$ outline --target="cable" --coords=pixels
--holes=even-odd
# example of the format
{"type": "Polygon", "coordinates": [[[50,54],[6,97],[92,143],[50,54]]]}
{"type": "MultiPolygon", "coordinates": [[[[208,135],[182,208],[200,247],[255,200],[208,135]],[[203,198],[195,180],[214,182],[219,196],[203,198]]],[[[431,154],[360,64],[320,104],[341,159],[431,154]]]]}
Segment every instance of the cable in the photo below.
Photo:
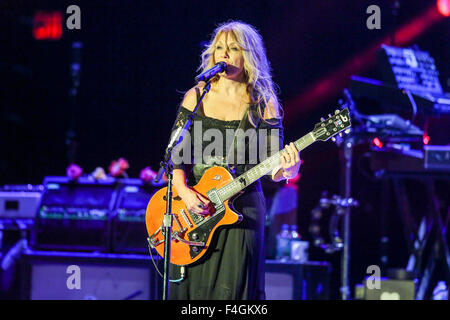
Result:
{"type": "Polygon", "coordinates": [[[414,99],[411,94],[409,90],[405,89],[402,90],[407,94],[407,95],[411,103],[412,108],[413,110],[413,114],[411,120],[411,124],[414,121],[417,114],[417,106],[414,99]]]}
{"type": "MultiPolygon", "coordinates": [[[[148,242],[149,254],[151,258],[153,264],[157,272],[160,276],[162,279],[163,277],[163,276],[156,264],[153,258],[153,255],[151,251],[150,239],[148,238],[147,237],[148,242]]],[[[181,266],[180,269],[180,278],[175,280],[168,280],[173,283],[177,283],[183,281],[185,278],[185,266],[181,266]]]]}
{"type": "Polygon", "coordinates": [[[185,266],[181,266],[180,269],[180,278],[175,280],[169,280],[170,282],[175,283],[183,281],[185,278],[185,266]]]}
{"type": "MultiPolygon", "coordinates": [[[[163,277],[163,276],[159,270],[153,258],[153,255],[151,251],[151,247],[150,243],[148,244],[149,254],[150,256],[153,264],[156,270],[161,277],[163,277]]],[[[151,239],[147,238],[148,241],[151,241],[149,240],[151,239]]]]}

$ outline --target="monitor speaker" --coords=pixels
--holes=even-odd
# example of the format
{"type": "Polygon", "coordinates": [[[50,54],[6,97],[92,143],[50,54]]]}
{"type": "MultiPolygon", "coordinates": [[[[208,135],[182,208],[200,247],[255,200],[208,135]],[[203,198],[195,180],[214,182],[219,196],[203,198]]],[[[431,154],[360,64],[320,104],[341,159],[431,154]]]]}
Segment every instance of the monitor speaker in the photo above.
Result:
{"type": "Polygon", "coordinates": [[[265,269],[265,288],[267,300],[325,300],[329,298],[329,292],[331,267],[328,262],[308,262],[304,263],[294,262],[281,262],[277,260],[266,260],[265,269]]]}
{"type": "Polygon", "coordinates": [[[370,288],[367,284],[364,288],[364,300],[415,300],[415,282],[412,280],[401,280],[385,279],[380,280],[380,288],[370,288]]]}
{"type": "Polygon", "coordinates": [[[33,300],[160,300],[161,285],[162,281],[156,272],[148,256],[136,255],[128,255],[55,252],[44,252],[29,252],[23,255],[22,269],[24,273],[22,277],[22,298],[33,300]]]}

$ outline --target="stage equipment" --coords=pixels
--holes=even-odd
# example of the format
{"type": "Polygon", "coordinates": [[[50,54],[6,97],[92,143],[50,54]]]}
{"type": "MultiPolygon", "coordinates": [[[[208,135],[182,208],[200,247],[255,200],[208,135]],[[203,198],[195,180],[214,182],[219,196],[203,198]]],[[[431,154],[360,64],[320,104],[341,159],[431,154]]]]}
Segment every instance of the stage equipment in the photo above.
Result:
{"type": "MultiPolygon", "coordinates": [[[[341,286],[340,290],[342,299],[346,300],[350,298],[349,274],[350,260],[350,223],[351,203],[357,203],[351,196],[351,181],[352,161],[353,147],[357,144],[362,142],[355,132],[356,128],[352,127],[348,135],[342,136],[337,136],[332,139],[337,145],[339,149],[339,153],[341,164],[341,180],[340,193],[344,196],[339,199],[344,199],[344,204],[347,203],[339,211],[339,215],[343,215],[343,221],[341,229],[343,237],[332,237],[336,238],[334,243],[327,249],[335,251],[336,247],[342,248],[341,259],[341,286]]],[[[356,108],[353,100],[349,91],[346,88],[343,93],[344,99],[340,99],[339,102],[342,108],[348,109],[358,124],[361,120],[361,115],[356,108]]],[[[335,222],[336,220],[337,216],[335,216],[335,222]]]]}
{"type": "Polygon", "coordinates": [[[362,284],[355,285],[355,299],[362,300],[415,300],[415,288],[416,284],[414,279],[414,275],[404,269],[390,269],[387,269],[386,273],[387,277],[366,277],[362,284]]]}
{"type": "Polygon", "coordinates": [[[227,70],[227,65],[225,62],[221,61],[222,62],[219,62],[214,66],[207,70],[206,70],[199,75],[194,79],[198,82],[202,81],[207,82],[208,82],[217,74],[227,70]]]}
{"type": "MultiPolygon", "coordinates": [[[[450,114],[450,101],[448,93],[443,93],[434,61],[427,52],[384,46],[379,54],[379,58],[385,82],[352,76],[351,90],[354,97],[375,99],[386,109],[404,112],[410,110],[412,114],[411,120],[398,121],[398,115],[395,119],[390,115],[364,115],[353,112],[356,119],[360,120],[361,125],[355,126],[354,133],[361,139],[380,138],[383,142],[383,147],[373,147],[369,153],[371,169],[376,177],[393,183],[399,210],[405,227],[404,232],[410,254],[407,270],[413,273],[420,281],[417,286],[416,299],[424,299],[431,294],[433,277],[439,264],[444,266],[446,281],[450,284],[450,257],[446,236],[446,220],[441,217],[442,212],[435,185],[437,181],[449,181],[449,146],[427,146],[422,144],[423,131],[411,124],[419,113],[425,117],[443,114],[450,114]],[[414,221],[405,188],[405,179],[412,179],[423,182],[426,189],[425,196],[428,203],[428,211],[418,226],[414,221]],[[427,265],[424,267],[426,249],[430,249],[427,265]],[[394,128],[380,117],[391,118],[394,128]]],[[[388,237],[385,229],[382,233],[382,263],[387,264],[387,249],[388,237]]],[[[387,220],[388,194],[383,191],[381,219],[383,224],[387,220]]],[[[387,189],[386,181],[383,190],[387,189]]]]}
{"type": "MultiPolygon", "coordinates": [[[[352,103],[350,108],[355,120],[355,124],[352,128],[352,133],[343,139],[338,139],[338,143],[342,148],[341,154],[343,160],[344,190],[349,191],[352,148],[355,144],[369,143],[378,136],[384,143],[383,147],[372,147],[369,156],[371,167],[375,177],[382,179],[388,179],[393,182],[399,209],[405,228],[404,232],[410,254],[407,270],[413,272],[416,277],[420,279],[417,289],[416,299],[423,299],[430,294],[432,287],[431,278],[438,264],[443,263],[446,271],[446,281],[450,283],[450,258],[446,236],[446,229],[441,214],[441,210],[434,183],[435,180],[449,180],[450,175],[446,165],[447,149],[442,146],[422,146],[422,140],[423,132],[412,124],[395,117],[383,115],[368,115],[362,114],[356,110],[356,104],[352,103]],[[427,190],[426,195],[429,202],[429,211],[417,227],[411,216],[411,211],[406,194],[404,183],[405,178],[419,179],[424,182],[427,190]],[[429,245],[435,248],[430,255],[427,266],[423,268],[425,248],[431,241],[435,241],[429,245]],[[425,154],[429,155],[425,161],[425,154]],[[390,119],[389,123],[384,119],[390,119]],[[440,253],[442,259],[438,258],[440,253]],[[436,161],[440,164],[436,166],[436,161]]],[[[387,194],[383,191],[382,198],[383,203],[381,215],[382,227],[381,241],[382,255],[381,260],[384,268],[387,264],[387,245],[389,237],[386,232],[387,210],[390,202],[387,194]]],[[[345,90],[344,95],[353,102],[349,91],[345,90]]],[[[346,241],[344,235],[344,246],[346,241]]],[[[388,188],[384,187],[384,191],[388,188]]]]}
{"type": "MultiPolygon", "coordinates": [[[[355,76],[351,76],[351,92],[345,88],[344,96],[353,115],[354,123],[351,134],[342,139],[337,139],[342,161],[342,183],[341,189],[345,198],[349,198],[351,189],[351,170],[353,149],[356,144],[370,144],[376,138],[379,142],[378,147],[372,150],[382,152],[385,147],[398,157],[401,153],[409,155],[398,160],[391,160],[387,161],[371,153],[370,158],[376,176],[380,178],[386,175],[394,167],[399,170],[394,170],[396,175],[413,173],[416,177],[418,172],[424,172],[428,177],[436,175],[436,171],[429,168],[441,167],[446,168],[446,151],[442,150],[438,151],[433,147],[427,149],[423,147],[424,131],[414,124],[417,115],[426,116],[445,114],[450,114],[450,96],[442,91],[434,61],[428,53],[415,49],[408,49],[383,46],[378,56],[385,82],[355,76]],[[365,98],[375,100],[382,109],[382,113],[388,110],[389,114],[382,114],[367,101],[363,102],[365,98]],[[406,120],[394,113],[404,114],[410,111],[412,115],[410,120],[406,120]],[[354,103],[353,98],[363,101],[358,106],[354,103]],[[426,161],[423,155],[424,150],[427,155],[426,161]],[[366,107],[365,113],[360,111],[366,107]]],[[[434,199],[430,207],[434,213],[438,231],[438,238],[443,239],[441,218],[437,214],[440,209],[433,190],[433,182],[428,186],[430,199],[434,199]]],[[[346,252],[347,237],[344,232],[344,246],[342,264],[343,299],[347,296],[348,289],[346,276],[348,272],[346,260],[350,257],[346,252]]],[[[382,236],[382,264],[387,264],[387,253],[386,246],[388,239],[384,229],[382,236]]],[[[417,261],[418,256],[414,246],[419,244],[410,241],[412,232],[407,235],[412,255],[417,261]]],[[[447,266],[450,265],[447,245],[440,240],[444,254],[447,266]]],[[[382,211],[382,224],[387,220],[385,211],[389,203],[385,202],[382,211]]],[[[418,298],[424,297],[424,289],[419,287],[418,298]]],[[[349,218],[347,214],[343,229],[349,231],[347,224],[349,218]]],[[[398,204],[401,210],[406,210],[404,202],[398,204]]],[[[437,175],[444,180],[446,175],[441,171],[437,175]]],[[[434,268],[430,261],[430,270],[434,268]]],[[[396,198],[399,202],[400,193],[396,198]]],[[[448,277],[450,281],[450,271],[448,277]]]]}
{"type": "Polygon", "coordinates": [[[80,251],[110,251],[110,222],[116,199],[118,189],[116,179],[110,178],[103,180],[96,180],[86,177],[80,177],[76,182],[66,177],[44,177],[44,190],[36,219],[36,223],[31,242],[32,247],[38,249],[50,249],[80,251]]]}
{"type": "MultiPolygon", "coordinates": [[[[351,130],[350,134],[343,137],[336,137],[336,141],[339,151],[341,162],[341,185],[340,189],[343,196],[336,198],[335,202],[340,199],[345,205],[338,210],[341,214],[343,218],[342,229],[342,237],[333,235],[333,229],[339,215],[336,215],[331,221],[331,239],[335,239],[331,245],[325,245],[325,249],[331,251],[342,248],[341,259],[341,297],[344,301],[350,298],[349,274],[350,274],[350,216],[351,209],[357,202],[351,196],[351,191],[353,152],[354,147],[358,145],[370,143],[375,138],[388,136],[394,141],[398,140],[421,141],[423,132],[415,126],[396,115],[391,114],[385,115],[367,115],[359,112],[351,94],[348,89],[344,89],[343,94],[344,99],[339,100],[340,105],[349,109],[353,116],[355,123],[351,130]]],[[[321,244],[321,240],[317,238],[319,246],[321,244]]]]}
{"type": "Polygon", "coordinates": [[[395,280],[382,278],[380,281],[380,289],[375,289],[370,289],[366,282],[364,285],[357,285],[355,289],[355,299],[362,300],[414,300],[415,294],[415,282],[412,280],[395,280]]]}
{"type": "Polygon", "coordinates": [[[137,253],[148,254],[148,245],[146,241],[147,235],[145,223],[145,214],[148,202],[152,195],[157,191],[157,187],[150,183],[145,183],[138,179],[127,178],[120,181],[117,200],[117,204],[115,205],[111,221],[112,223],[111,233],[112,241],[112,248],[113,252],[122,253],[137,253]]]}
{"type": "Polygon", "coordinates": [[[34,226],[34,220],[40,201],[44,187],[40,185],[5,185],[0,188],[0,291],[11,294],[14,289],[13,283],[14,281],[14,267],[19,260],[24,249],[28,248],[28,241],[31,232],[34,226]]]}
{"type": "Polygon", "coordinates": [[[23,185],[7,185],[0,188],[0,219],[8,218],[15,219],[33,219],[36,215],[37,209],[39,205],[42,193],[44,189],[43,186],[23,185]]]}
{"type": "MultiPolygon", "coordinates": [[[[376,177],[392,183],[394,187],[395,197],[404,227],[405,238],[410,256],[406,270],[412,272],[419,280],[417,287],[416,299],[421,300],[431,296],[434,277],[439,266],[443,266],[444,274],[447,286],[450,282],[450,252],[448,247],[447,228],[450,213],[441,208],[445,201],[436,189],[436,183],[440,182],[447,188],[450,181],[450,170],[444,156],[448,154],[448,146],[424,146],[424,150],[404,150],[397,148],[373,148],[370,153],[371,167],[376,177]],[[414,218],[414,206],[410,205],[412,201],[408,197],[405,183],[407,179],[421,182],[425,188],[424,196],[428,204],[425,214],[421,214],[421,220],[418,225],[414,218]],[[429,160],[431,151],[431,158],[435,157],[439,160],[434,159],[429,160]],[[433,161],[437,161],[439,165],[433,165],[433,161]],[[425,259],[428,251],[428,260],[425,259]]],[[[388,194],[382,197],[383,207],[387,207],[389,202],[388,194]]]]}
{"type": "Polygon", "coordinates": [[[421,114],[429,115],[450,114],[450,96],[446,93],[439,94],[431,92],[420,91],[412,91],[405,89],[403,89],[390,85],[378,80],[366,78],[358,76],[352,76],[350,89],[355,98],[358,96],[370,98],[386,103],[383,107],[389,108],[389,111],[411,111],[414,115],[421,114]]]}
{"type": "Polygon", "coordinates": [[[370,161],[371,169],[376,177],[382,177],[388,175],[394,175],[398,176],[402,175],[423,176],[438,177],[436,176],[450,177],[450,146],[437,146],[425,145],[422,150],[410,149],[408,145],[404,146],[395,144],[389,144],[385,147],[381,148],[371,148],[370,161]]]}
{"type": "Polygon", "coordinates": [[[413,114],[413,119],[417,113],[429,115],[450,114],[450,93],[443,92],[442,87],[439,81],[438,73],[434,60],[427,52],[416,49],[391,47],[383,44],[381,50],[377,52],[379,65],[383,76],[384,82],[378,80],[370,79],[354,76],[352,78],[351,90],[355,97],[359,96],[372,98],[385,103],[385,107],[402,111],[412,110],[413,114]]]}
{"type": "Polygon", "coordinates": [[[277,260],[266,260],[265,267],[265,282],[266,300],[327,300],[330,296],[330,285],[331,267],[328,262],[314,262],[310,261],[305,263],[293,262],[281,262],[277,260]]]}
{"type": "Polygon", "coordinates": [[[424,147],[424,153],[425,151],[424,160],[424,165],[425,169],[436,170],[441,170],[450,171],[450,146],[429,145],[424,147]]]}
{"type": "Polygon", "coordinates": [[[355,207],[359,206],[358,202],[352,198],[346,199],[334,194],[331,198],[327,198],[326,192],[323,192],[319,205],[312,210],[311,217],[311,223],[309,227],[309,231],[313,237],[313,242],[315,246],[319,247],[329,254],[342,250],[344,245],[340,230],[340,221],[345,215],[347,207],[355,207]],[[325,215],[324,211],[330,212],[328,231],[329,244],[321,234],[320,221],[325,215]]]}
{"type": "Polygon", "coordinates": [[[390,85],[394,85],[400,88],[418,92],[430,92],[440,94],[443,92],[439,79],[439,74],[434,60],[429,53],[415,48],[403,48],[388,46],[383,44],[377,53],[379,65],[385,82],[390,85]]]}
{"type": "Polygon", "coordinates": [[[22,254],[21,265],[21,287],[22,299],[31,300],[157,300],[161,298],[160,279],[154,270],[148,267],[150,257],[145,255],[123,254],[76,252],[27,250],[22,254]]]}

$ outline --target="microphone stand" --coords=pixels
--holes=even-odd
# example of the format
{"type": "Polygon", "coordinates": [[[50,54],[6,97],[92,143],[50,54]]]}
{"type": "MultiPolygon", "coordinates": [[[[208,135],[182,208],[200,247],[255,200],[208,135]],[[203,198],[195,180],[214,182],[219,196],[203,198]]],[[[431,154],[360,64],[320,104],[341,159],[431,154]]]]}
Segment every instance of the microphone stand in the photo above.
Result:
{"type": "MultiPolygon", "coordinates": [[[[341,288],[340,288],[342,300],[346,300],[350,299],[350,283],[349,279],[350,273],[350,216],[351,207],[346,205],[345,209],[343,229],[343,249],[341,257],[341,288]]],[[[341,191],[344,195],[344,199],[350,199],[351,195],[352,184],[351,184],[353,148],[355,143],[353,135],[345,138],[341,146],[340,155],[342,167],[342,172],[341,172],[343,180],[341,186],[341,191]]]]}
{"type": "Polygon", "coordinates": [[[164,242],[164,263],[163,286],[163,300],[168,300],[169,293],[170,271],[171,238],[172,232],[173,215],[172,212],[172,193],[173,170],[172,153],[176,146],[181,143],[186,132],[188,132],[193,121],[196,112],[204,97],[209,92],[211,85],[209,80],[204,87],[202,94],[191,115],[187,119],[182,129],[177,131],[166,150],[163,160],[160,164],[160,168],[157,175],[154,180],[155,183],[159,182],[165,172],[168,180],[166,197],[167,201],[166,206],[166,212],[163,219],[163,225],[162,232],[165,239],[164,242]]]}
{"type": "MultiPolygon", "coordinates": [[[[353,132],[338,141],[339,153],[341,164],[341,183],[340,190],[346,200],[351,199],[352,185],[352,168],[353,148],[359,141],[353,132]]],[[[342,300],[347,300],[351,299],[350,292],[350,261],[351,255],[350,253],[351,227],[350,223],[351,205],[344,206],[344,221],[342,226],[343,242],[343,249],[341,255],[341,284],[340,291],[342,300]]],[[[360,119],[360,114],[355,107],[355,103],[348,89],[344,89],[343,93],[351,113],[354,114],[355,118],[360,119]]]]}

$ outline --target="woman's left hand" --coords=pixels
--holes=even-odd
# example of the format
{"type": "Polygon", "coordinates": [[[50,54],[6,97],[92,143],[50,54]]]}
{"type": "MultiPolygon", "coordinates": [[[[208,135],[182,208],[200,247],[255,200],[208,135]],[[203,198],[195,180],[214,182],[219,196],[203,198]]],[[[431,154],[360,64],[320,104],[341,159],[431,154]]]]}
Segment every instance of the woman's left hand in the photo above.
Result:
{"type": "Polygon", "coordinates": [[[283,175],[286,179],[290,179],[294,178],[298,174],[301,162],[300,153],[295,146],[293,142],[289,143],[291,144],[285,146],[285,150],[281,154],[281,164],[283,171],[283,175]]]}

